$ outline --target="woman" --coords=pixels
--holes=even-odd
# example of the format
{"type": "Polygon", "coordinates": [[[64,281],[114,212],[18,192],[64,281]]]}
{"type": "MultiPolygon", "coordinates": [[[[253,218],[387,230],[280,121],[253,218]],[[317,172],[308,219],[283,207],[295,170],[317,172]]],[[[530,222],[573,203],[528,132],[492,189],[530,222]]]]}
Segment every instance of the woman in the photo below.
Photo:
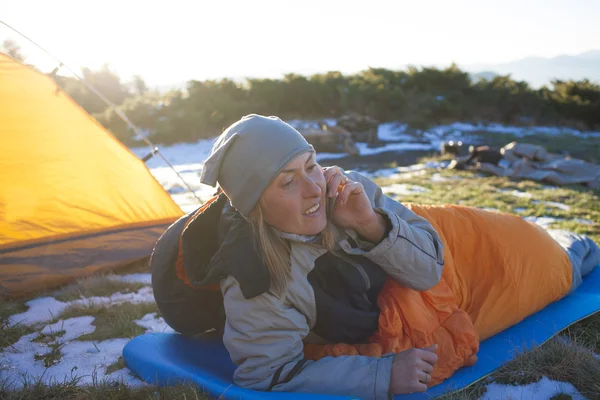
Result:
{"type": "Polygon", "coordinates": [[[278,118],[249,115],[232,125],[217,139],[202,171],[201,182],[219,187],[219,194],[203,207],[173,224],[158,242],[152,258],[155,298],[165,320],[177,331],[190,335],[212,328],[223,328],[223,341],[237,367],[233,379],[237,385],[256,390],[317,392],[380,399],[393,395],[421,391],[451,375],[458,368],[475,362],[479,341],[515,323],[573,290],[600,260],[598,248],[591,240],[573,235],[556,236],[562,244],[540,228],[517,217],[457,206],[405,206],[384,195],[379,187],[362,175],[335,167],[324,170],[316,163],[314,150],[296,130],[278,118]]]}

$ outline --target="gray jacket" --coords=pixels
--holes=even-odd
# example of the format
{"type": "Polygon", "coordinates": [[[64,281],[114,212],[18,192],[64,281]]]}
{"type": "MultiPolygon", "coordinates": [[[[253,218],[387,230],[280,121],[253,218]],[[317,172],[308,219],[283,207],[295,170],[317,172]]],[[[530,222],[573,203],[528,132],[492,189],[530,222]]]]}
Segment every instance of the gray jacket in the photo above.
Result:
{"type": "MultiPolygon", "coordinates": [[[[292,240],[291,245],[291,271],[292,279],[283,300],[270,291],[249,299],[245,298],[238,282],[232,275],[220,281],[226,316],[223,341],[237,367],[233,382],[242,387],[257,390],[308,392],[327,394],[356,396],[365,399],[388,399],[393,355],[389,354],[381,358],[361,356],[328,357],[317,361],[303,360],[303,343],[322,341],[312,331],[317,320],[317,308],[314,291],[307,277],[315,265],[315,260],[327,251],[298,240],[292,240]]],[[[340,233],[338,256],[362,255],[376,264],[391,277],[401,284],[416,290],[426,290],[439,282],[443,267],[443,245],[438,234],[429,222],[382,193],[381,189],[371,180],[356,172],[346,172],[348,178],[362,183],[375,210],[385,216],[391,224],[391,230],[381,242],[375,245],[361,241],[353,231],[348,230],[340,233]],[[352,247],[351,242],[359,244],[352,247]]]]}

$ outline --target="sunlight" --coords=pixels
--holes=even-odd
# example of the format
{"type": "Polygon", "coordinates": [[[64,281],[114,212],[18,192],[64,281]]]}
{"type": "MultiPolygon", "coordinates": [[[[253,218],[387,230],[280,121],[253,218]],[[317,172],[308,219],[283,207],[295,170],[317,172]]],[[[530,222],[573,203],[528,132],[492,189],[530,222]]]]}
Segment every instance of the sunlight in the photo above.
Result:
{"type": "MultiPolygon", "coordinates": [[[[161,3],[110,0],[96,4],[85,12],[77,1],[59,0],[52,2],[7,0],[0,5],[0,17],[30,37],[73,68],[85,66],[95,69],[108,62],[124,79],[140,73],[148,82],[157,85],[173,84],[191,79],[210,79],[224,77],[277,77],[289,72],[307,74],[331,70],[353,73],[371,66],[397,68],[409,64],[446,66],[453,62],[463,65],[506,62],[531,55],[549,57],[565,53],[572,54],[599,47],[600,27],[593,21],[600,5],[591,1],[555,2],[548,8],[542,1],[519,2],[447,1],[305,1],[300,8],[294,3],[263,1],[223,3],[174,0],[166,7],[161,3]],[[554,29],[560,19],[561,29],[554,29]]],[[[56,66],[42,52],[30,46],[4,27],[0,27],[0,39],[11,38],[18,40],[30,62],[48,72],[56,66]]]]}

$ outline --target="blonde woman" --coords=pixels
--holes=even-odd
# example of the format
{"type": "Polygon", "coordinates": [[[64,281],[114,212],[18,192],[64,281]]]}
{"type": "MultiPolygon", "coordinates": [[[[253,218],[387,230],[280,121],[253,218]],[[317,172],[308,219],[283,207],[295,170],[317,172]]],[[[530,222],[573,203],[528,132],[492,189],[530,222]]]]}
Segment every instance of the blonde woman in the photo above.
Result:
{"type": "Polygon", "coordinates": [[[562,232],[550,233],[519,218],[465,207],[403,205],[384,195],[376,184],[360,174],[335,167],[324,169],[315,161],[315,151],[299,132],[278,118],[252,114],[233,124],[217,139],[202,171],[201,182],[219,187],[219,194],[197,211],[179,219],[159,240],[152,259],[154,294],[164,319],[177,331],[192,335],[216,327],[236,367],[234,382],[241,387],[263,391],[290,391],[348,395],[369,399],[387,399],[390,395],[420,392],[450,376],[457,368],[475,363],[479,341],[511,325],[575,289],[600,260],[599,248],[588,238],[562,232]]]}

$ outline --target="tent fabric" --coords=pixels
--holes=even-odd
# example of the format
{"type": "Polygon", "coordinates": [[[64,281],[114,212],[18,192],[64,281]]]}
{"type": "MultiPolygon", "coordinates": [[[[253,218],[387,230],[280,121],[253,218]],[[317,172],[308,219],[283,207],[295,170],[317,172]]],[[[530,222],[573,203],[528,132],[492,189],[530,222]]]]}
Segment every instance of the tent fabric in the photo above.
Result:
{"type": "Polygon", "coordinates": [[[86,268],[102,265],[120,265],[133,258],[148,257],[160,233],[157,227],[171,223],[184,213],[151,174],[145,164],[67,95],[50,77],[0,53],[0,174],[0,293],[11,295],[30,290],[28,282],[38,282],[48,277],[46,284],[52,287],[56,274],[64,276],[65,271],[78,270],[77,275],[86,274],[86,268]],[[60,263],[48,258],[62,257],[60,263]]]}

